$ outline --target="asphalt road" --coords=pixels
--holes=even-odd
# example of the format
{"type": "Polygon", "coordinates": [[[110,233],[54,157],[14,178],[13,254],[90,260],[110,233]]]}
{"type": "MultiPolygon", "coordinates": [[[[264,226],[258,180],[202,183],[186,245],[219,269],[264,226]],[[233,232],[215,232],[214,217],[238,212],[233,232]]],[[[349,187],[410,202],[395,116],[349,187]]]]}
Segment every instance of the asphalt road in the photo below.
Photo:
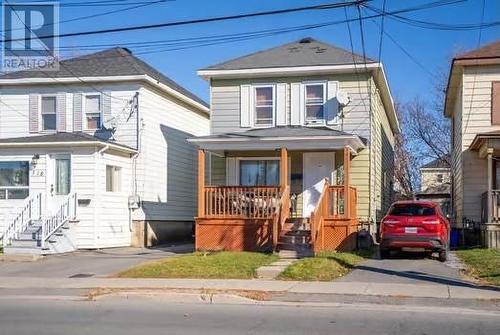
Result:
{"type": "Polygon", "coordinates": [[[172,334],[195,335],[256,334],[354,334],[358,335],[369,334],[437,334],[441,335],[456,334],[500,334],[500,315],[498,311],[478,311],[432,307],[391,306],[385,305],[348,305],[324,307],[300,306],[274,306],[231,304],[213,304],[190,302],[175,302],[165,297],[108,297],[93,301],[60,301],[40,299],[32,300],[10,298],[5,296],[0,298],[0,334],[26,334],[49,335],[66,334],[105,334],[109,335],[146,334],[172,334]]]}

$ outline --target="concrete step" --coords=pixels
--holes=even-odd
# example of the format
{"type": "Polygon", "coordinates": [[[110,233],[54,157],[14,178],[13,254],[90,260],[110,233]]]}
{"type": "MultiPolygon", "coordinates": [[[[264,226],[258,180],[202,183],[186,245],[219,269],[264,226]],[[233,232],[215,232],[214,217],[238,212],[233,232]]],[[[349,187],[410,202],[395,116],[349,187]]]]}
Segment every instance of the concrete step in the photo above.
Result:
{"type": "Polygon", "coordinates": [[[314,255],[313,251],[311,249],[307,249],[305,250],[280,250],[278,254],[280,259],[283,260],[294,260],[306,257],[313,257],[314,255]]]}
{"type": "Polygon", "coordinates": [[[42,249],[39,247],[19,246],[13,246],[12,245],[4,247],[3,252],[8,255],[10,254],[31,255],[42,255],[43,253],[42,249]]]}
{"type": "Polygon", "coordinates": [[[40,241],[35,239],[16,239],[11,241],[11,246],[16,247],[32,247],[37,248],[35,247],[40,247],[41,245],[40,241]]]}
{"type": "Polygon", "coordinates": [[[38,238],[40,234],[36,232],[26,232],[26,231],[20,234],[19,235],[18,239],[25,240],[30,239],[34,240],[38,239],[38,238]]]}

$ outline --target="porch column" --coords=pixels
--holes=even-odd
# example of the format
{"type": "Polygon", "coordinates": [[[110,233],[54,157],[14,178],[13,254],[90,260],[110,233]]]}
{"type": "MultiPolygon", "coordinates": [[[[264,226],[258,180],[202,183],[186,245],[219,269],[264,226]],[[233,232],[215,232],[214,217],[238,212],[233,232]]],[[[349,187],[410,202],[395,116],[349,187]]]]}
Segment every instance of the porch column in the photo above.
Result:
{"type": "Polygon", "coordinates": [[[493,155],[492,149],[488,149],[487,154],[487,186],[488,184],[487,192],[487,222],[489,223],[493,221],[493,198],[492,194],[493,184],[493,160],[492,153],[493,155]]]}
{"type": "Polygon", "coordinates": [[[205,191],[204,193],[205,186],[205,151],[202,149],[198,149],[198,178],[197,183],[198,191],[197,189],[198,197],[198,217],[203,217],[205,213],[205,191]]]}
{"type": "Polygon", "coordinates": [[[280,186],[283,191],[288,185],[288,152],[286,148],[281,148],[280,151],[280,186]]]}
{"type": "Polygon", "coordinates": [[[344,216],[349,218],[350,214],[350,194],[349,190],[350,180],[350,150],[348,146],[344,146],[344,155],[343,159],[344,167],[344,216]]]}

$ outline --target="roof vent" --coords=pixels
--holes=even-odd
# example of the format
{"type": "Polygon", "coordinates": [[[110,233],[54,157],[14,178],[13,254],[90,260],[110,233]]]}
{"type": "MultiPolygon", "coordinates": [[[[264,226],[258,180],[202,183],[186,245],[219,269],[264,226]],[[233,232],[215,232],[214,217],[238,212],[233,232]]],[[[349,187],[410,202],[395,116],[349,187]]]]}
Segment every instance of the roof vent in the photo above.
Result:
{"type": "Polygon", "coordinates": [[[305,44],[310,43],[314,40],[312,38],[308,37],[306,38],[304,38],[299,41],[300,44],[305,44]]]}

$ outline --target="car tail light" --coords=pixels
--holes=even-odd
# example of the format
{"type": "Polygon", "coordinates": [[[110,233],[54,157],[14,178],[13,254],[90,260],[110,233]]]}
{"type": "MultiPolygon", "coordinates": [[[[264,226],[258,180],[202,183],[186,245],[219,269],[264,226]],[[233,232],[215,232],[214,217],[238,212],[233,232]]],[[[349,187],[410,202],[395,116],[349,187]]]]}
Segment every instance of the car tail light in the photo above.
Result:
{"type": "Polygon", "coordinates": [[[385,221],[384,219],[382,223],[385,224],[392,225],[401,223],[400,222],[400,221],[396,219],[386,219],[385,221]]]}
{"type": "Polygon", "coordinates": [[[423,219],[422,224],[440,224],[440,220],[434,219],[429,219],[428,220],[424,220],[423,219]]]}

